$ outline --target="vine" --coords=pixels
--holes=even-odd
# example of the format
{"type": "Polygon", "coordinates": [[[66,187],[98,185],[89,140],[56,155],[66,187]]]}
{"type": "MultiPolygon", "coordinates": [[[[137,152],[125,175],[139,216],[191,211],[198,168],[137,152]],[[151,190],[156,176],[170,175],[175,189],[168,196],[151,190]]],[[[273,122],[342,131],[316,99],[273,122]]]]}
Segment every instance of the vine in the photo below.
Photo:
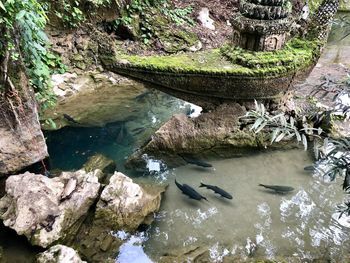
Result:
{"type": "Polygon", "coordinates": [[[55,97],[52,91],[51,82],[51,75],[54,70],[64,71],[65,69],[59,58],[55,55],[48,51],[49,43],[48,39],[44,31],[47,19],[45,11],[37,0],[0,0],[0,32],[3,36],[0,40],[0,67],[2,75],[0,79],[0,92],[17,89],[20,91],[21,87],[14,87],[12,80],[8,73],[8,66],[16,62],[24,65],[30,83],[34,90],[36,98],[42,108],[50,107],[55,101],[55,97]]]}

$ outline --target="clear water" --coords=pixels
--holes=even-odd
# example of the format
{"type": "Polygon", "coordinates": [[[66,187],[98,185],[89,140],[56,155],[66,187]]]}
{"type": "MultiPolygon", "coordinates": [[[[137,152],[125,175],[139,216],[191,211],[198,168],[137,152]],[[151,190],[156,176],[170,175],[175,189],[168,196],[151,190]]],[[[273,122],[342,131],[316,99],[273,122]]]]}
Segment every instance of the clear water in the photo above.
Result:
{"type": "MultiPolygon", "coordinates": [[[[213,161],[213,169],[205,169],[190,165],[177,168],[168,172],[163,180],[169,184],[161,209],[148,234],[149,239],[144,244],[145,252],[156,260],[160,256],[166,252],[183,250],[190,245],[210,248],[212,260],[219,262],[223,255],[233,255],[242,258],[252,257],[259,258],[277,259],[281,257],[302,260],[309,260],[317,258],[325,259],[331,259],[335,262],[345,261],[349,257],[350,241],[349,229],[341,226],[332,216],[335,212],[335,205],[342,202],[343,196],[339,182],[324,182],[323,178],[315,178],[310,174],[304,171],[303,167],[309,165],[311,161],[307,153],[301,150],[292,150],[261,153],[247,157],[213,161]],[[175,176],[178,182],[186,183],[192,186],[208,198],[209,202],[192,200],[181,193],[174,183],[175,176]],[[293,186],[295,189],[292,193],[284,195],[274,193],[258,186],[259,183],[293,186]],[[233,195],[233,200],[224,199],[211,191],[203,188],[198,188],[200,182],[220,186],[233,195]],[[256,244],[256,252],[248,249],[250,241],[256,244]]],[[[143,178],[147,181],[151,178],[143,178]]]]}
{"type": "MultiPolygon", "coordinates": [[[[250,257],[276,259],[283,257],[292,262],[307,262],[313,259],[335,262],[349,262],[350,240],[350,222],[346,217],[338,222],[335,206],[343,201],[343,196],[339,182],[325,182],[323,178],[317,178],[304,171],[303,167],[309,165],[312,161],[306,152],[299,150],[266,152],[240,158],[211,161],[213,168],[205,169],[190,165],[160,172],[153,171],[152,175],[133,178],[137,181],[152,183],[168,183],[169,187],[163,199],[161,208],[153,224],[146,232],[130,234],[121,231],[115,234],[125,239],[125,243],[120,249],[120,253],[116,261],[122,263],[142,263],[155,262],[164,253],[181,250],[194,246],[201,246],[209,249],[212,261],[219,262],[226,256],[236,256],[243,259],[250,257]],[[174,183],[175,177],[181,183],[188,183],[208,198],[209,202],[191,200],[182,194],[174,183]],[[295,188],[294,192],[284,195],[277,194],[259,187],[258,183],[287,185],[295,188]],[[233,194],[233,200],[223,199],[209,190],[198,187],[201,182],[219,186],[233,194]]],[[[136,119],[112,123],[104,127],[80,128],[67,127],[55,132],[46,133],[51,161],[51,168],[64,170],[79,169],[88,157],[96,153],[102,153],[116,161],[119,170],[130,176],[134,171],[126,171],[123,166],[126,158],[148,138],[150,134],[154,131],[173,114],[188,111],[184,102],[158,92],[149,92],[145,98],[152,101],[151,107],[145,108],[136,119]]],[[[30,246],[24,238],[20,238],[0,225],[0,245],[4,250],[4,262],[31,262],[38,250],[30,246]]],[[[332,45],[349,30],[338,27],[329,37],[332,45]]],[[[148,167],[157,170],[157,160],[148,167]]]]}
{"type": "Polygon", "coordinates": [[[193,105],[158,91],[151,90],[146,92],[139,104],[144,102],[145,108],[140,111],[137,118],[108,124],[103,127],[89,127],[85,128],[77,127],[66,127],[56,131],[45,133],[46,140],[48,147],[50,158],[51,169],[68,170],[73,170],[81,168],[88,158],[96,153],[100,153],[116,161],[119,171],[125,172],[124,165],[125,159],[138,147],[148,140],[152,133],[156,130],[175,113],[189,113],[193,105]]]}

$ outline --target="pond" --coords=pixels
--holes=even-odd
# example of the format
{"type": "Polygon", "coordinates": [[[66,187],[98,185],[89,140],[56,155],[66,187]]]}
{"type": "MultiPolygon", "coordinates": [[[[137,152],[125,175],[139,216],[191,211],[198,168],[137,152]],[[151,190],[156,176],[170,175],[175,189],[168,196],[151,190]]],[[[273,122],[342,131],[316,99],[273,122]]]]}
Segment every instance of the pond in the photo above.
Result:
{"type": "MultiPolygon", "coordinates": [[[[169,169],[157,160],[149,160],[150,167],[156,167],[152,171],[141,176],[135,171],[124,169],[125,159],[174,113],[197,114],[200,109],[185,102],[156,91],[150,91],[141,99],[152,101],[151,106],[140,113],[137,118],[120,122],[110,123],[103,127],[77,128],[67,127],[55,132],[46,133],[52,170],[70,170],[79,169],[89,157],[96,153],[101,153],[117,162],[118,169],[138,182],[157,184],[169,184],[160,209],[151,227],[143,232],[131,234],[121,231],[115,234],[127,241],[120,249],[120,254],[116,260],[121,263],[144,262],[157,262],[163,255],[186,253],[197,248],[209,251],[208,258],[214,262],[222,262],[224,255],[237,259],[283,259],[289,262],[308,262],[316,259],[322,262],[348,262],[350,254],[350,223],[344,218],[337,220],[336,205],[342,203],[344,197],[341,190],[340,181],[328,182],[326,178],[320,178],[302,169],[313,161],[309,153],[299,149],[284,151],[266,151],[239,158],[219,160],[209,160],[213,167],[205,168],[190,165],[169,169]],[[188,199],[174,184],[175,178],[180,183],[185,183],[193,187],[208,199],[199,201],[188,199]],[[233,195],[233,200],[225,199],[205,188],[199,188],[201,182],[212,185],[217,185],[233,195]],[[260,183],[271,185],[285,185],[295,188],[291,193],[279,194],[259,186],[260,183]],[[157,172],[158,163],[163,169],[157,172]]],[[[31,262],[38,250],[30,247],[24,238],[19,238],[11,231],[6,230],[0,225],[0,245],[4,250],[3,262],[31,262]]],[[[340,27],[336,32],[331,33],[329,45],[333,45],[337,39],[346,35],[347,31],[340,27]]],[[[345,37],[343,42],[350,37],[345,37]]]]}
{"type": "MultiPolygon", "coordinates": [[[[118,169],[133,177],[136,182],[156,184],[169,184],[156,220],[148,230],[134,235],[122,232],[116,233],[128,241],[121,247],[117,262],[157,262],[162,255],[185,252],[189,249],[198,247],[210,251],[209,256],[213,262],[220,262],[225,255],[241,259],[251,258],[284,259],[301,261],[317,259],[337,262],[345,260],[349,257],[350,241],[349,229],[339,224],[336,218],[336,205],[343,201],[343,196],[339,182],[327,182],[302,169],[313,161],[309,153],[299,149],[284,151],[266,151],[239,158],[209,161],[214,167],[206,168],[190,165],[169,169],[161,161],[148,159],[150,172],[143,175],[124,168],[125,159],[137,146],[140,139],[129,131],[129,122],[116,122],[101,128],[67,128],[47,134],[53,169],[79,169],[89,156],[96,152],[103,153],[117,162],[118,169]],[[192,200],[181,193],[174,183],[175,177],[179,183],[189,184],[208,198],[208,202],[192,200]],[[198,188],[201,182],[221,187],[234,196],[232,200],[225,199],[205,188],[198,188]],[[260,183],[271,185],[285,185],[293,187],[294,191],[287,194],[279,194],[259,186],[260,183]],[[118,142],[118,136],[124,128],[124,138],[118,142]]],[[[188,111],[183,101],[164,95],[164,103],[159,102],[146,114],[140,116],[140,120],[131,120],[141,126],[145,118],[165,121],[174,111],[183,112],[188,111]],[[169,109],[169,101],[176,106],[169,109]]],[[[156,125],[149,125],[154,129],[156,125]]],[[[147,96],[153,96],[150,92],[147,96]]]]}

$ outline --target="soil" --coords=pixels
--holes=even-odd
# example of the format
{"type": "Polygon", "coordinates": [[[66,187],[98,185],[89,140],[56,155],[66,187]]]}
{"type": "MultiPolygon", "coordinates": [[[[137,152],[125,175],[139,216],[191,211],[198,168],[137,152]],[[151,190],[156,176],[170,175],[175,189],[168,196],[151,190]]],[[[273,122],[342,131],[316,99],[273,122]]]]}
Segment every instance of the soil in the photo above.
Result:
{"type": "Polygon", "coordinates": [[[192,28],[192,32],[196,33],[199,37],[205,48],[215,48],[220,46],[230,38],[232,31],[232,29],[229,22],[235,12],[237,12],[239,3],[238,0],[172,0],[176,8],[182,8],[191,5],[193,8],[192,18],[198,22],[196,18],[201,9],[205,7],[209,9],[210,16],[215,22],[215,31],[208,29],[204,28],[199,22],[192,28]]]}
{"type": "MultiPolygon", "coordinates": [[[[194,9],[190,16],[196,23],[194,26],[190,26],[182,25],[183,29],[196,34],[203,45],[202,50],[221,47],[224,43],[229,41],[232,33],[232,28],[230,24],[230,20],[234,13],[238,11],[239,1],[237,0],[172,0],[170,5],[174,8],[184,8],[190,6],[194,9]],[[203,7],[208,8],[210,16],[214,21],[215,30],[213,30],[203,27],[197,19],[198,14],[203,7]]],[[[122,44],[121,44],[124,50],[131,54],[146,55],[168,54],[161,48],[163,47],[156,41],[147,46],[139,42],[130,40],[124,40],[122,44]]]]}

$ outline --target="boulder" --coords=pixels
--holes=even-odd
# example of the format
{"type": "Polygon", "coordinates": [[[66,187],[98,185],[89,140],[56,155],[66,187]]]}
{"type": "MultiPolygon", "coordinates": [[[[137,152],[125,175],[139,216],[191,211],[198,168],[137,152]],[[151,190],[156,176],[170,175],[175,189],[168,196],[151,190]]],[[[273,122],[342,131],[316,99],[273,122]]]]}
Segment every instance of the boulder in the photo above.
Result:
{"type": "Polygon", "coordinates": [[[112,160],[101,154],[96,154],[92,156],[91,156],[84,165],[83,168],[86,172],[91,172],[97,169],[101,170],[102,172],[102,177],[98,178],[100,183],[105,183],[106,175],[109,174],[113,174],[115,171],[117,167],[115,161],[112,160]]]}
{"type": "MultiPolygon", "coordinates": [[[[181,156],[192,155],[201,158],[220,158],[239,157],[252,151],[258,149],[264,149],[266,145],[270,145],[270,132],[265,132],[255,133],[249,130],[249,126],[245,127],[240,123],[239,117],[246,115],[246,107],[236,103],[222,104],[213,111],[201,114],[198,118],[189,118],[183,114],[176,114],[153,135],[151,140],[137,152],[130,156],[126,164],[127,168],[140,168],[145,167],[145,154],[154,158],[164,160],[169,167],[175,167],[186,163],[181,156]]],[[[274,144],[269,147],[275,147],[288,146],[283,141],[280,145],[274,144]]]]}
{"type": "Polygon", "coordinates": [[[44,252],[39,254],[37,257],[37,263],[86,263],[86,261],[82,261],[77,252],[73,249],[69,247],[62,245],[55,245],[44,252]]]}
{"type": "Polygon", "coordinates": [[[148,217],[153,215],[154,212],[158,211],[161,201],[161,194],[165,191],[165,187],[159,187],[155,186],[149,187],[142,187],[138,184],[134,183],[132,179],[119,172],[115,172],[113,176],[110,178],[110,182],[104,189],[97,204],[94,222],[98,225],[102,225],[113,230],[135,231],[141,224],[149,223],[148,217]]]}
{"type": "Polygon", "coordinates": [[[43,134],[41,130],[38,115],[37,103],[34,98],[34,95],[30,87],[29,82],[23,70],[16,68],[12,74],[15,75],[11,80],[15,82],[14,84],[19,90],[10,94],[0,94],[0,112],[2,113],[0,119],[0,176],[4,175],[13,174],[47,157],[48,153],[43,134]]]}
{"type": "Polygon", "coordinates": [[[102,172],[98,170],[88,173],[82,170],[75,172],[64,172],[58,177],[50,179],[44,176],[27,172],[23,174],[16,175],[9,177],[6,181],[5,195],[0,200],[0,219],[2,219],[5,226],[15,230],[20,235],[25,235],[31,244],[40,246],[45,248],[55,242],[69,240],[77,232],[90,207],[98,196],[100,185],[96,174],[102,172]]]}
{"type": "Polygon", "coordinates": [[[38,263],[82,263],[87,262],[81,260],[77,252],[72,248],[65,246],[61,245],[58,245],[51,247],[47,250],[44,252],[39,254],[36,261],[38,263]]]}

